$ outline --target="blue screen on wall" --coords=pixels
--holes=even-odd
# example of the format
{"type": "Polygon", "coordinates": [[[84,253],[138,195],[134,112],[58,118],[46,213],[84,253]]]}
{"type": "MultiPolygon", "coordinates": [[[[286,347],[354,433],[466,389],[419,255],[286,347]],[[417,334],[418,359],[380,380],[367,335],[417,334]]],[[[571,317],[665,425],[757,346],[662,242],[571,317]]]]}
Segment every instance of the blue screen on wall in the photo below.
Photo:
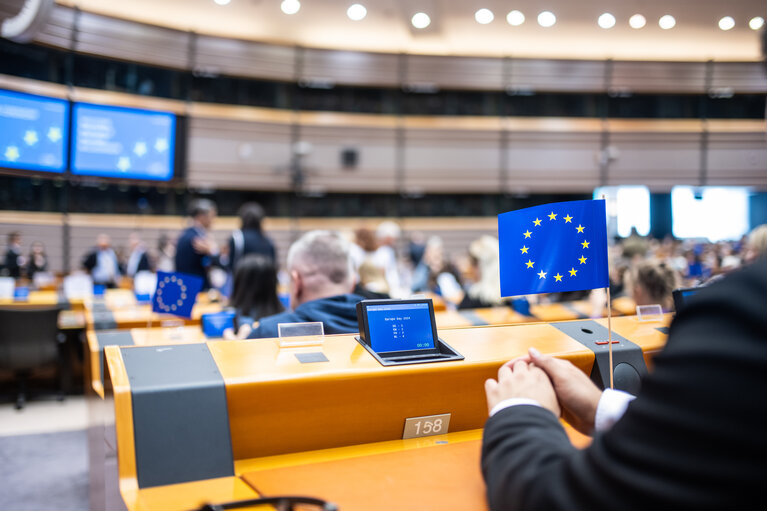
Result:
{"type": "Polygon", "coordinates": [[[164,181],[173,178],[174,162],[176,117],[173,113],[80,103],[73,105],[73,122],[72,159],[71,170],[72,174],[133,179],[156,180],[164,181]]]}
{"type": "Polygon", "coordinates": [[[425,303],[413,303],[409,304],[399,304],[371,305],[367,307],[367,317],[371,346],[376,353],[429,349],[435,347],[432,329],[429,305],[425,303]]]}
{"type": "Polygon", "coordinates": [[[68,113],[69,103],[64,100],[8,91],[0,89],[0,167],[51,172],[63,172],[66,168],[66,149],[68,141],[68,113]]]}

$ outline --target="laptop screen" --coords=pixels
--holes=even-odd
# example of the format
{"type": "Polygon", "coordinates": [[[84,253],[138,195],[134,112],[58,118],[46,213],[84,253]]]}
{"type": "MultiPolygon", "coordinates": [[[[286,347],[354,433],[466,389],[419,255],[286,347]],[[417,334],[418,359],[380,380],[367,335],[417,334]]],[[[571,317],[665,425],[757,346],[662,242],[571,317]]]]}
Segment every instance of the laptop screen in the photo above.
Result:
{"type": "Polygon", "coordinates": [[[366,307],[370,346],[376,353],[431,349],[435,347],[429,303],[394,303],[391,304],[370,305],[366,307]]]}

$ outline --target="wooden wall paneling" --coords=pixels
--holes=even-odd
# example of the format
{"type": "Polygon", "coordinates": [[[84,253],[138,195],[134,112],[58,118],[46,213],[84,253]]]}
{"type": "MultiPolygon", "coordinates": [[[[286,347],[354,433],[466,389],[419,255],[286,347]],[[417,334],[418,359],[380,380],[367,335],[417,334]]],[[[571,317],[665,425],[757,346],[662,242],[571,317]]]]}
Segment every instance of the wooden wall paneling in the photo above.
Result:
{"type": "Polygon", "coordinates": [[[711,88],[716,91],[718,89],[729,89],[733,92],[738,93],[767,93],[767,74],[762,63],[758,62],[712,62],[713,69],[711,81],[711,88]]]}
{"type": "Polygon", "coordinates": [[[399,56],[395,54],[364,52],[315,49],[303,49],[302,64],[299,80],[307,83],[318,82],[330,85],[338,84],[353,85],[394,87],[399,86],[399,56]]]}
{"type": "Polygon", "coordinates": [[[350,192],[350,191],[388,193],[396,192],[396,131],[392,128],[335,127],[301,126],[300,139],[312,145],[311,153],[302,159],[306,175],[306,186],[307,190],[350,192]],[[342,167],[341,152],[348,149],[357,152],[357,165],[351,169],[342,167]]]}
{"type": "Polygon", "coordinates": [[[198,35],[195,44],[195,69],[202,72],[237,76],[289,81],[295,80],[295,47],[267,44],[235,39],[198,35]]]}
{"type": "Polygon", "coordinates": [[[673,93],[705,93],[706,62],[651,62],[629,61],[613,61],[612,66],[610,89],[640,93],[645,92],[660,93],[664,92],[673,93]]]}
{"type": "Polygon", "coordinates": [[[597,158],[601,147],[601,134],[597,132],[570,133],[566,132],[510,132],[507,159],[509,168],[508,175],[508,192],[513,193],[546,192],[582,192],[589,191],[599,185],[599,167],[597,158]]]}
{"type": "Polygon", "coordinates": [[[72,38],[75,15],[75,11],[69,8],[54,4],[49,17],[35,37],[35,42],[47,45],[66,49],[70,48],[72,38]]]}
{"type": "Polygon", "coordinates": [[[622,132],[610,134],[610,143],[617,151],[615,159],[610,162],[607,185],[643,184],[655,189],[668,189],[677,184],[695,185],[699,183],[701,155],[701,132],[678,133],[666,132],[622,132]]]}
{"type": "Polygon", "coordinates": [[[404,190],[408,192],[495,193],[500,191],[501,175],[500,171],[501,159],[500,151],[501,139],[501,131],[434,130],[407,128],[405,132],[404,165],[404,190]]]}
{"type": "Polygon", "coordinates": [[[76,51],[125,60],[176,68],[187,68],[189,63],[189,47],[190,33],[98,15],[82,11],[80,18],[76,51]]]}
{"type": "Polygon", "coordinates": [[[406,60],[405,86],[427,86],[434,85],[439,88],[452,89],[495,90],[502,90],[504,86],[503,58],[492,58],[445,56],[407,55],[406,60]]]}
{"type": "Polygon", "coordinates": [[[187,169],[187,181],[191,187],[267,190],[290,190],[290,176],[289,169],[291,154],[290,126],[283,124],[263,123],[226,119],[192,118],[189,127],[189,135],[187,169]]]}
{"type": "Polygon", "coordinates": [[[708,141],[708,163],[707,184],[725,186],[750,186],[762,189],[767,189],[767,136],[764,131],[747,133],[710,133],[708,141]]]}
{"type": "Polygon", "coordinates": [[[563,92],[595,92],[604,91],[606,62],[600,61],[541,59],[512,59],[509,64],[509,76],[503,88],[510,91],[540,91],[563,92]]]}

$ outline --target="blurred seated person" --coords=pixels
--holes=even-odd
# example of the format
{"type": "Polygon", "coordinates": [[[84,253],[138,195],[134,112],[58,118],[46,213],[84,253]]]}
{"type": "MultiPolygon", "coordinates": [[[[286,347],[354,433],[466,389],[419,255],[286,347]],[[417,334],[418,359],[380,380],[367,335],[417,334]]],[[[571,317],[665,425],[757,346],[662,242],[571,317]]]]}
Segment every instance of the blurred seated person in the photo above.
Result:
{"type": "Polygon", "coordinates": [[[499,273],[499,244],[496,237],[485,235],[472,242],[469,247],[469,254],[474,275],[474,283],[470,285],[466,294],[458,306],[459,309],[481,308],[498,306],[507,301],[501,297],[499,273]]]}
{"type": "Polygon", "coordinates": [[[751,230],[747,237],[743,261],[746,264],[751,264],[760,258],[767,256],[767,224],[763,224],[751,230]]]}
{"type": "Polygon", "coordinates": [[[293,310],[262,318],[249,338],[269,338],[278,337],[278,323],[315,322],[323,322],[325,334],[353,333],[358,331],[356,304],[365,298],[352,293],[355,283],[355,278],[349,253],[349,243],[338,234],[328,231],[310,231],[297,240],[290,248],[287,259],[287,271],[290,277],[290,304],[293,310]]]}
{"type": "Polygon", "coordinates": [[[191,220],[190,226],[182,232],[176,243],[175,260],[175,271],[203,278],[203,291],[210,289],[211,285],[208,275],[208,270],[218,263],[219,249],[217,244],[210,233],[217,211],[215,204],[207,199],[193,199],[190,204],[188,212],[191,220]]]}
{"type": "Polygon", "coordinates": [[[252,332],[251,324],[267,316],[271,316],[284,311],[284,307],[280,301],[277,292],[277,271],[275,263],[271,257],[261,254],[248,254],[241,258],[236,266],[233,281],[233,287],[229,303],[236,315],[235,325],[239,327],[236,337],[245,338],[252,332]]]}
{"type": "Polygon", "coordinates": [[[460,274],[456,267],[448,259],[441,238],[433,236],[428,239],[422,260],[413,272],[412,283],[412,289],[413,293],[426,292],[431,292],[444,297],[448,301],[459,304],[463,297],[460,274]]]}
{"type": "Polygon", "coordinates": [[[384,269],[390,293],[394,296],[400,296],[401,290],[401,284],[397,256],[396,247],[401,231],[399,225],[392,221],[384,221],[376,228],[376,238],[377,248],[372,256],[374,263],[384,269]]]}
{"type": "Polygon", "coordinates": [[[111,245],[111,239],[109,235],[102,233],[97,236],[96,246],[84,256],[82,263],[83,268],[90,274],[95,285],[102,285],[111,288],[115,288],[122,273],[117,256],[111,245]]]}
{"type": "Polygon", "coordinates": [[[30,280],[34,280],[34,275],[37,273],[48,272],[48,260],[43,242],[36,241],[31,244],[29,257],[27,262],[26,271],[26,275],[30,280]]]}
{"type": "Polygon", "coordinates": [[[629,278],[632,298],[637,306],[659,304],[664,312],[673,311],[673,290],[680,286],[678,275],[667,263],[654,260],[647,260],[636,265],[629,278]]]}
{"type": "Polygon", "coordinates": [[[354,242],[350,244],[350,255],[355,269],[359,269],[366,260],[375,265],[374,257],[378,247],[376,236],[372,230],[363,227],[354,231],[354,242]]]}
{"type": "Polygon", "coordinates": [[[133,232],[129,236],[129,248],[130,252],[128,258],[125,268],[126,275],[132,278],[140,271],[151,271],[151,268],[145,244],[141,239],[138,233],[133,232]]]}
{"type": "Polygon", "coordinates": [[[354,289],[353,293],[368,299],[390,299],[388,283],[386,280],[384,269],[378,266],[372,261],[368,259],[361,264],[358,269],[359,279],[354,289]]]}
{"type": "Polygon", "coordinates": [[[247,202],[240,207],[238,214],[241,224],[240,229],[233,231],[228,243],[228,260],[227,269],[233,273],[240,259],[249,254],[261,254],[276,261],[276,252],[273,242],[263,233],[262,225],[265,214],[263,208],[256,202],[247,202]]]}
{"type": "Polygon", "coordinates": [[[8,234],[8,244],[4,264],[4,274],[13,278],[20,278],[26,261],[22,253],[21,241],[22,242],[21,232],[15,231],[8,234]]]}

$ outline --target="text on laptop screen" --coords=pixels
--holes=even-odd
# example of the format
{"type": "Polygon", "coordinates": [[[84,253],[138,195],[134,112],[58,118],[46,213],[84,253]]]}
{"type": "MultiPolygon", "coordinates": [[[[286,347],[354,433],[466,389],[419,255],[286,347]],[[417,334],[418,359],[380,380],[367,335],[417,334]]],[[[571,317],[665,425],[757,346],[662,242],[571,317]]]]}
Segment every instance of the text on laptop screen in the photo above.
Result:
{"type": "Polygon", "coordinates": [[[413,303],[411,304],[400,304],[372,305],[367,307],[367,318],[369,329],[371,347],[377,353],[427,349],[435,348],[431,320],[430,311],[428,303],[413,303]]]}

